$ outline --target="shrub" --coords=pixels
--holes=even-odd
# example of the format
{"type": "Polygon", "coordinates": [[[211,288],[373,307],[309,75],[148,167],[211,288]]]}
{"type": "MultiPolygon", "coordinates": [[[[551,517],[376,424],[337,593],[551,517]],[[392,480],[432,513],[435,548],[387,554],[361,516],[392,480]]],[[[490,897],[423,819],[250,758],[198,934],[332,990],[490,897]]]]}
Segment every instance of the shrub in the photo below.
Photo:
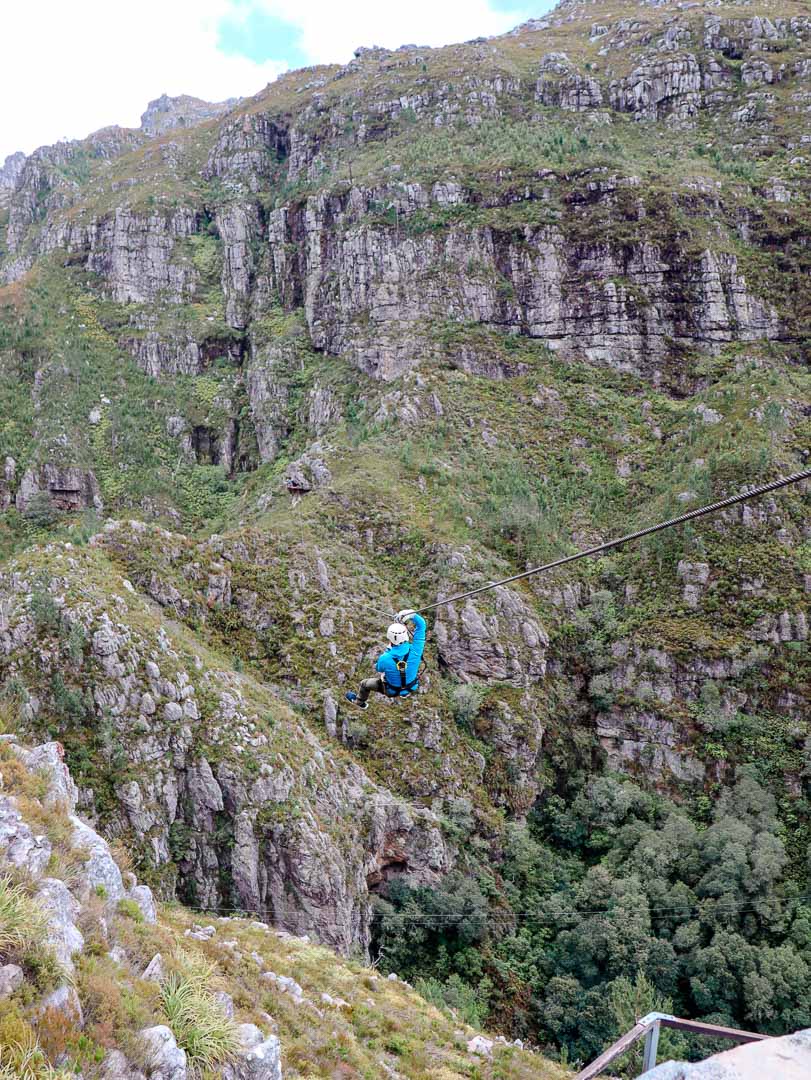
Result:
{"type": "Polygon", "coordinates": [[[453,716],[458,725],[467,730],[471,730],[474,722],[479,713],[485,694],[485,688],[475,683],[457,685],[451,691],[451,708],[453,716]]]}
{"type": "Polygon", "coordinates": [[[136,901],[128,898],[123,898],[118,901],[117,908],[118,913],[131,919],[136,922],[143,922],[143,914],[136,901]]]}
{"type": "Polygon", "coordinates": [[[458,974],[453,973],[445,982],[432,978],[415,980],[415,988],[420,995],[439,1008],[450,1009],[465,1023],[478,1028],[483,1026],[487,1017],[489,1004],[488,999],[489,984],[487,980],[482,980],[482,984],[477,988],[472,987],[463,981],[458,974]]]}
{"type": "Polygon", "coordinates": [[[47,930],[45,916],[37,902],[27,895],[21,885],[13,883],[9,877],[2,877],[0,881],[0,956],[5,957],[20,956],[30,950],[43,945],[47,930]]]}
{"type": "Polygon", "coordinates": [[[79,1029],[77,1025],[78,1015],[74,1012],[67,1013],[59,1008],[50,1007],[43,1010],[39,1015],[36,1022],[37,1036],[37,1043],[48,1061],[58,1061],[69,1051],[79,1034],[79,1029]]]}
{"type": "Polygon", "coordinates": [[[54,505],[48,493],[43,491],[35,494],[28,502],[24,515],[33,525],[37,529],[46,530],[52,528],[59,520],[61,516],[60,512],[54,505]]]}
{"type": "Polygon", "coordinates": [[[49,1063],[30,1026],[12,1013],[0,1025],[0,1080],[68,1080],[70,1074],[62,1070],[54,1069],[49,1063]]]}
{"type": "Polygon", "coordinates": [[[134,1032],[159,1021],[152,1008],[158,989],[152,984],[137,984],[137,990],[122,981],[114,963],[104,954],[89,957],[85,951],[78,964],[78,988],[81,998],[87,1031],[91,1034],[94,1040],[104,1046],[125,1048],[123,1044],[134,1037],[134,1032]]]}
{"type": "Polygon", "coordinates": [[[161,987],[161,1004],[168,1023],[178,1044],[186,1053],[191,1068],[197,1073],[214,1068],[232,1058],[238,1047],[237,1026],[225,1013],[198,975],[192,974],[171,973],[161,987]]]}
{"type": "Polygon", "coordinates": [[[122,874],[135,872],[135,865],[131,849],[121,838],[114,838],[109,845],[112,856],[122,874]]]}
{"type": "Polygon", "coordinates": [[[61,622],[61,612],[52,595],[45,587],[32,590],[31,599],[31,612],[37,632],[41,634],[57,632],[60,628],[61,622]]]}
{"type": "Polygon", "coordinates": [[[370,734],[368,725],[361,721],[351,721],[347,724],[346,733],[346,741],[349,746],[355,749],[363,749],[369,747],[370,734]]]}

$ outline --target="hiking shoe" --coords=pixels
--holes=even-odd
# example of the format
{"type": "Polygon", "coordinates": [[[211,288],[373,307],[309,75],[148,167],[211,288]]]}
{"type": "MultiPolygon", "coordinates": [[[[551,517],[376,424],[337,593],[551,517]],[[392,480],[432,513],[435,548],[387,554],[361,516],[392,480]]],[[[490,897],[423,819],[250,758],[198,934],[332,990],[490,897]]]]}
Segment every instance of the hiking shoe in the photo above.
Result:
{"type": "Polygon", "coordinates": [[[363,710],[368,709],[368,702],[362,702],[358,699],[358,695],[353,691],[346,692],[346,699],[357,707],[363,710]]]}

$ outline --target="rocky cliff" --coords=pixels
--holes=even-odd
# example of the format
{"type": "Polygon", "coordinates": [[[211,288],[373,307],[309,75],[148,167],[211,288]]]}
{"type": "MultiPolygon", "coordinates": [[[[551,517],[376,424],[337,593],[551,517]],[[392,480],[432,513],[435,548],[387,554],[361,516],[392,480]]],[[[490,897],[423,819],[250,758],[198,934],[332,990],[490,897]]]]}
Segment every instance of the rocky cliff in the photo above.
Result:
{"type": "Polygon", "coordinates": [[[479,1061],[487,1075],[563,1077],[566,1073],[518,1047],[476,1033],[471,1029],[458,1030],[396,977],[387,981],[372,971],[340,963],[331,951],[255,919],[225,915],[198,922],[178,906],[158,912],[150,888],[137,882],[123,847],[111,847],[78,813],[79,793],[56,741],[29,748],[9,734],[0,740],[0,848],[4,869],[0,889],[3,914],[0,975],[0,1063],[9,1076],[96,1077],[105,1080],[180,1080],[203,1074],[225,1080],[280,1080],[332,1059],[322,1028],[330,1028],[352,1069],[394,1071],[389,1062],[416,1076],[427,1028],[447,1076],[462,1076],[479,1061]],[[387,1030],[390,1042],[376,1050],[372,1031],[387,1030]]]}
{"type": "Polygon", "coordinates": [[[0,662],[8,727],[28,739],[60,739],[79,788],[79,810],[101,834],[126,844],[156,895],[202,909],[251,911],[287,931],[412,967],[429,997],[576,1056],[594,1054],[621,1022],[604,1004],[641,971],[685,1013],[781,1031],[804,1025],[801,955],[809,823],[808,488],[796,488],[589,564],[494,591],[434,615],[420,695],[348,714],[342,694],[371,668],[384,611],[445,597],[802,466],[810,449],[808,257],[811,21],[803,3],[567,2],[505,36],[437,49],[359,50],[351,64],[288,73],[252,99],[213,107],[190,99],[157,99],[138,133],[115,128],[11,162],[0,212],[0,662]],[[773,858],[718,882],[694,830],[726,828],[726,797],[748,783],[773,858]],[[631,897],[648,924],[637,945],[595,952],[561,920],[524,925],[522,912],[600,910],[631,897]],[[691,837],[681,873],[662,855],[661,877],[641,875],[634,859],[672,829],[691,837]],[[706,990],[709,949],[746,957],[755,950],[713,993],[706,990]],[[736,924],[734,948],[703,905],[724,902],[757,914],[736,924]],[[799,975],[782,997],[772,976],[789,954],[799,975]],[[663,905],[683,912],[678,927],[656,918],[663,905]],[[603,1018],[573,1030],[570,1014],[603,1018]],[[588,816],[605,799],[605,829],[588,816]]]}

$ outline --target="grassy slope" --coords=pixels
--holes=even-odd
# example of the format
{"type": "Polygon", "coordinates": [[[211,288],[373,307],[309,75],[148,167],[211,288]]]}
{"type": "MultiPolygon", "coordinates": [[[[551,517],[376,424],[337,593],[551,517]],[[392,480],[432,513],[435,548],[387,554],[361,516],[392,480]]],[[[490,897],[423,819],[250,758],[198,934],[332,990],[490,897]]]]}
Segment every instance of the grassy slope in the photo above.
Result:
{"type": "MultiPolygon", "coordinates": [[[[27,979],[19,991],[0,1000],[0,1047],[10,1048],[34,1035],[52,1060],[93,1079],[108,1048],[122,1047],[135,1062],[140,1061],[136,1033],[144,1027],[168,1022],[161,1009],[157,984],[138,977],[156,953],[162,954],[164,971],[206,971],[206,988],[231,994],[236,1021],[273,1029],[280,1038],[285,1078],[354,1077],[375,1080],[387,1068],[411,1080],[559,1080],[570,1074],[530,1051],[497,1044],[491,1060],[469,1055],[465,1044],[477,1033],[446,1011],[437,1010],[402,982],[392,982],[360,963],[340,959],[328,949],[270,930],[266,925],[243,918],[217,918],[210,924],[216,931],[207,942],[186,936],[199,918],[177,904],[161,906],[157,925],[146,925],[134,903],[122,902],[115,913],[106,910],[103,896],[84,897],[79,921],[85,940],[73,980],[85,1013],[83,1031],[55,1009],[31,1025],[31,1007],[62,978],[41,943],[16,958],[24,965],[27,979]],[[301,1004],[260,976],[267,970],[297,980],[307,1000],[301,1004]],[[339,1006],[322,1001],[324,992],[343,1003],[339,1006]]],[[[47,874],[73,883],[81,869],[81,854],[71,847],[71,826],[63,809],[43,806],[45,787],[41,778],[29,773],[5,744],[0,744],[0,759],[6,795],[12,795],[25,821],[50,838],[54,851],[47,874]]],[[[35,927],[26,926],[23,940],[36,941],[35,927]]]]}

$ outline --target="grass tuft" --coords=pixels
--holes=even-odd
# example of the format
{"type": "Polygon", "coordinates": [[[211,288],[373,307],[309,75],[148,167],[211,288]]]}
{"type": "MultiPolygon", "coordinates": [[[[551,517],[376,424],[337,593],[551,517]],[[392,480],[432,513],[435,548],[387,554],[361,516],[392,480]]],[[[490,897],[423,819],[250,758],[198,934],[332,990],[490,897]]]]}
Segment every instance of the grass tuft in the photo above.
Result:
{"type": "Polygon", "coordinates": [[[22,955],[32,949],[43,945],[47,930],[45,915],[37,902],[28,895],[20,884],[16,884],[8,877],[1,877],[0,882],[0,955],[6,959],[22,955]]]}
{"type": "Polygon", "coordinates": [[[223,1064],[233,1057],[238,1048],[237,1025],[226,1016],[222,1008],[206,987],[200,976],[196,974],[170,973],[161,988],[161,1004],[168,1023],[179,1046],[186,1052],[189,1065],[193,1073],[197,1075],[223,1064]]]}
{"type": "Polygon", "coordinates": [[[68,1080],[73,1074],[61,1069],[54,1068],[49,1062],[32,1034],[23,1041],[16,1041],[0,1046],[0,1080],[68,1080]]]}

